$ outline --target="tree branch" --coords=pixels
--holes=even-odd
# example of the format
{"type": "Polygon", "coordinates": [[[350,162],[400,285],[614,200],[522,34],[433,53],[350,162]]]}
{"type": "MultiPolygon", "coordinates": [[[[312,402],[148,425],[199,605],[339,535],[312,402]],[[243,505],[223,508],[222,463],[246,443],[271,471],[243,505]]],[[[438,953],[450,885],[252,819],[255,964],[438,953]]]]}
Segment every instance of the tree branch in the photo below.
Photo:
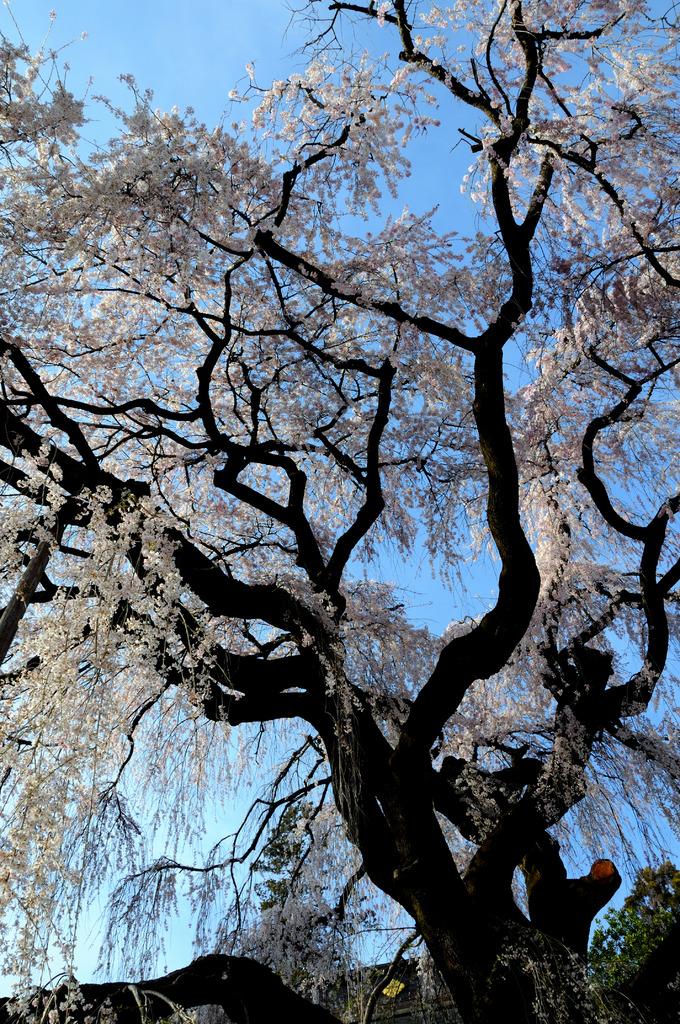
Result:
{"type": "Polygon", "coordinates": [[[588,874],[578,878],[569,879],[559,853],[559,844],[545,832],[530,848],[523,861],[531,922],[543,932],[563,942],[584,959],[587,953],[590,926],[595,916],[611,899],[620,886],[622,881],[617,869],[610,859],[599,859],[594,862],[588,874]]]}
{"type": "MultiPolygon", "coordinates": [[[[109,1006],[119,1024],[146,1024],[148,1018],[167,1019],[169,1002],[186,1010],[199,1006],[219,1005],[235,1024],[271,1024],[272,1020],[298,1021],[302,1024],[337,1024],[337,1018],[324,1008],[307,1000],[289,988],[267,967],[248,958],[214,954],[198,958],[186,967],[159,978],[134,983],[126,982],[63,986],[55,992],[57,1006],[68,999],[69,989],[74,994],[79,991],[81,999],[68,1009],[68,1019],[83,1024],[86,1019],[98,1018],[109,1006]]],[[[15,1010],[6,999],[0,1009],[0,1024],[21,1024],[35,1019],[33,1011],[15,1010]]]]}
{"type": "Polygon", "coordinates": [[[270,232],[259,230],[255,236],[255,243],[261,250],[282,265],[286,266],[318,287],[325,293],[359,308],[379,312],[400,324],[408,324],[424,332],[448,341],[459,347],[468,351],[475,351],[475,341],[456,328],[447,325],[428,317],[409,313],[397,301],[374,299],[337,282],[325,272],[303,257],[290,252],[278,243],[270,232]]]}

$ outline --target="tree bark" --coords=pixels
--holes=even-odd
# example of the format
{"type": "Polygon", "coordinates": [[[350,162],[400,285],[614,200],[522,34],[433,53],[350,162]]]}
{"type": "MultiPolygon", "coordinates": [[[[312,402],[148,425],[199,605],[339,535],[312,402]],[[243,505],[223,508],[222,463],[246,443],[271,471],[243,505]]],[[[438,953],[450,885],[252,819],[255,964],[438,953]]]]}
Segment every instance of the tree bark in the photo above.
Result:
{"type": "Polygon", "coordinates": [[[652,953],[638,972],[622,989],[623,996],[644,1009],[656,1024],[675,1024],[680,1018],[680,987],[678,981],[680,977],[680,921],[677,921],[660,944],[652,953]]]}
{"type": "Polygon", "coordinates": [[[19,623],[23,617],[45,571],[50,555],[50,544],[43,539],[39,544],[26,569],[16,590],[11,597],[0,618],[0,665],[5,660],[18,629],[19,623]]]}
{"type": "Polygon", "coordinates": [[[595,916],[609,901],[620,886],[622,880],[613,862],[607,859],[595,860],[588,874],[576,879],[569,879],[559,854],[559,845],[546,833],[524,858],[523,865],[527,891],[530,917],[533,924],[545,933],[561,941],[585,960],[587,954],[590,926],[595,916]]]}
{"type": "MultiPolygon", "coordinates": [[[[67,1010],[70,1020],[83,1024],[86,1018],[99,1019],[99,1013],[108,1006],[115,1013],[118,1024],[143,1024],[146,1019],[170,1018],[177,1007],[187,1010],[194,1007],[216,1005],[221,1007],[234,1024],[270,1024],[274,1020],[294,1021],[298,1024],[337,1024],[338,1019],[331,1012],[295,993],[269,968],[248,958],[216,954],[198,958],[186,967],[159,978],[134,983],[128,982],[72,985],[72,993],[81,992],[77,1004],[67,1010]]],[[[42,1006],[35,1011],[15,1009],[6,998],[0,1006],[0,1024],[20,1024],[42,1014],[42,1006]]],[[[53,994],[55,1007],[61,1007],[68,995],[68,986],[63,986],[53,994]]],[[[42,992],[43,998],[49,999],[51,993],[42,992]]]]}

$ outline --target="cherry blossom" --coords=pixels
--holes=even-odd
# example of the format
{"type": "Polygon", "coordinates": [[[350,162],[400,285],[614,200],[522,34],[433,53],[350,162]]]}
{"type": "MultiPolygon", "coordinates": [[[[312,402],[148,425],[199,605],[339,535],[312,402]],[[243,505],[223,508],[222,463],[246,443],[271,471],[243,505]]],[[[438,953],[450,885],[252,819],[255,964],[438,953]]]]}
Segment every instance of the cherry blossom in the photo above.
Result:
{"type": "MultiPolygon", "coordinates": [[[[613,895],[633,858],[659,854],[679,838],[680,760],[677,682],[679,308],[677,30],[670,13],[638,1],[393,3],[301,7],[311,29],[307,66],[265,88],[248,62],[248,89],[232,95],[246,121],[206,128],[192,112],[164,111],[128,77],[129,108],[113,108],[118,133],[92,147],[80,136],[89,110],[62,85],[57,58],[2,40],[0,92],[2,198],[0,327],[2,530],[0,857],[1,956],[28,1016],[34,998],[50,1020],[59,998],[73,1015],[161,1013],[199,1006],[205,982],[235,1021],[263,1019],[284,1001],[297,1016],[314,1015],[335,982],[368,956],[387,961],[419,940],[423,977],[442,977],[464,1020],[614,1020],[624,1004],[589,987],[584,968],[590,920],[613,895]],[[165,926],[184,899],[194,908],[196,961],[186,971],[144,984],[76,983],[75,948],[85,914],[103,892],[110,907],[102,960],[115,977],[150,978],[161,971],[165,926]],[[425,560],[450,595],[451,625],[439,636],[424,625],[400,588],[380,571],[385,552],[413,567],[425,560]],[[440,164],[442,190],[457,196],[466,215],[443,225],[438,196],[414,192],[409,156],[424,149],[440,164]],[[262,900],[262,877],[275,849],[289,861],[273,901],[262,900]],[[452,180],[448,154],[457,143],[470,149],[462,180],[452,180]],[[234,802],[248,809],[234,836],[220,826],[234,802]],[[57,963],[67,980],[64,991],[50,982],[57,963]],[[347,49],[360,27],[368,49],[347,49]]],[[[625,996],[655,1019],[678,1010],[673,972],[632,982],[625,996]]]]}

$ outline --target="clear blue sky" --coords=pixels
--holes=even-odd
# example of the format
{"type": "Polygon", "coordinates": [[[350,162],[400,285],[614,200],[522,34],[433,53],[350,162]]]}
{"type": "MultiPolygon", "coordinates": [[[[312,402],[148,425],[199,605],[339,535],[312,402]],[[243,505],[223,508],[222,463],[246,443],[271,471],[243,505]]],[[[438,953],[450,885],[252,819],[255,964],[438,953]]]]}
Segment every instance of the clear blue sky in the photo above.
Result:
{"type": "Polygon", "coordinates": [[[49,43],[54,50],[87,31],[88,38],[74,43],[64,55],[72,68],[68,82],[76,94],[82,92],[90,75],[94,77],[93,92],[117,98],[125,95],[116,78],[121,74],[133,74],[143,88],[154,88],[158,107],[194,106],[201,120],[215,124],[228,103],[227,93],[244,74],[245,61],[254,62],[263,82],[283,74],[290,61],[283,58],[300,43],[292,32],[283,39],[291,16],[279,0],[194,0],[190,3],[172,0],[61,0],[14,0],[0,9],[0,29],[12,38],[16,36],[11,16],[15,19],[29,47],[37,49],[50,25],[50,9],[57,13],[49,43]]]}

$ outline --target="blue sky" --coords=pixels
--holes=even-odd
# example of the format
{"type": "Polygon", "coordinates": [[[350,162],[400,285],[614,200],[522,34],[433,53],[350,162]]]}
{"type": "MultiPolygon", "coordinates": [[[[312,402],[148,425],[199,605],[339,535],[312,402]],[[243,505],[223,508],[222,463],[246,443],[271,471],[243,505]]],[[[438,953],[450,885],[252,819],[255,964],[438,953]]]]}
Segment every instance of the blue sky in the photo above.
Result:
{"type": "Polygon", "coordinates": [[[121,74],[134,74],[141,87],[154,89],[159,107],[193,105],[202,120],[216,123],[228,102],[227,94],[237,80],[245,75],[245,61],[254,62],[263,79],[284,74],[286,54],[297,46],[293,32],[283,39],[291,16],[279,0],[192,0],[191,4],[174,0],[62,0],[16,0],[0,9],[0,29],[14,38],[13,16],[30,48],[38,47],[50,25],[50,9],[56,12],[49,45],[56,49],[87,31],[88,39],[76,41],[64,55],[71,67],[69,83],[76,95],[84,90],[90,75],[94,76],[93,92],[121,99],[124,93],[116,78],[121,74]]]}

